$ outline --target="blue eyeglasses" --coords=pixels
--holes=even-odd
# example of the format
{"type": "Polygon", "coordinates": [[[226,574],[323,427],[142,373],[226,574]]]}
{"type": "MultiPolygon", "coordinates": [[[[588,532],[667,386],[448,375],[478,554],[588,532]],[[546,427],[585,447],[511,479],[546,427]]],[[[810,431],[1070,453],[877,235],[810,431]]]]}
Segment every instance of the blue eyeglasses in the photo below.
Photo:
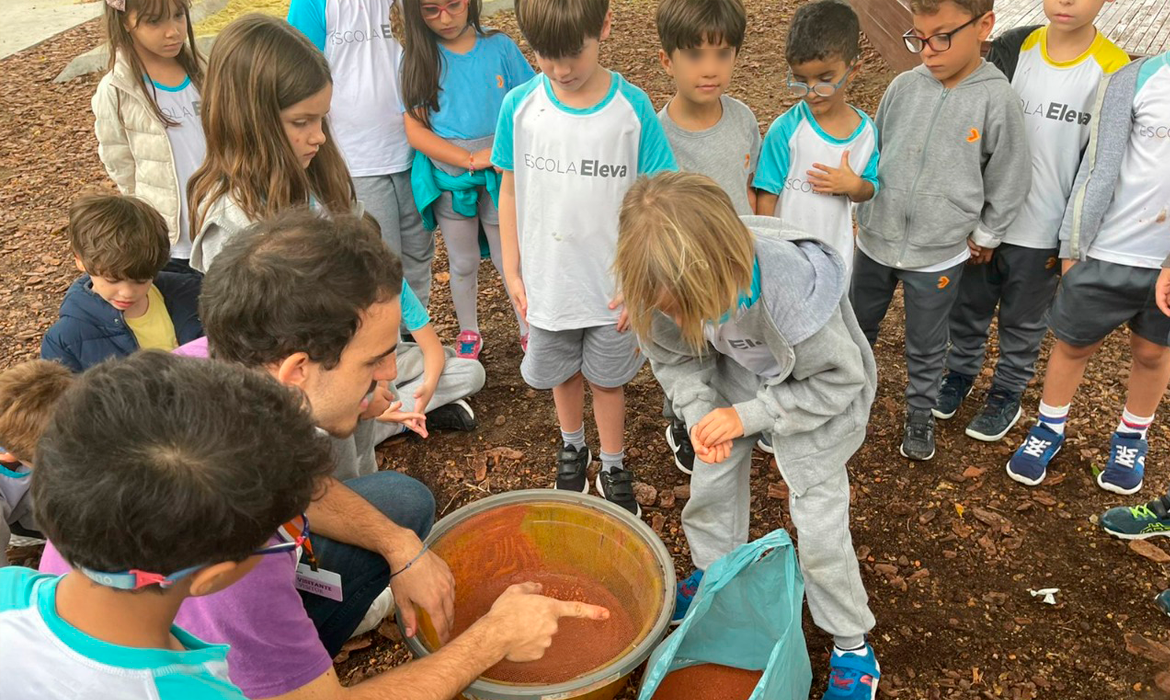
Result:
{"type": "Polygon", "coordinates": [[[811,85],[795,81],[793,74],[789,69],[787,80],[787,87],[796,98],[803,98],[811,92],[818,96],[828,98],[835,94],[844,84],[855,70],[856,64],[848,67],[841,79],[835,83],[823,81],[819,81],[811,85]]]}
{"type": "MultiPolygon", "coordinates": [[[[152,585],[157,585],[161,588],[166,589],[207,565],[204,564],[186,568],[168,575],[163,575],[135,569],[117,573],[99,572],[79,566],[78,571],[100,585],[121,590],[135,590],[152,585]]],[[[316,564],[309,538],[310,533],[308,516],[302,513],[299,535],[294,536],[291,540],[258,548],[253,551],[253,555],[267,555],[294,551],[303,546],[314,569],[316,564]]],[[[296,531],[296,520],[282,526],[281,530],[290,534],[296,531]]]]}

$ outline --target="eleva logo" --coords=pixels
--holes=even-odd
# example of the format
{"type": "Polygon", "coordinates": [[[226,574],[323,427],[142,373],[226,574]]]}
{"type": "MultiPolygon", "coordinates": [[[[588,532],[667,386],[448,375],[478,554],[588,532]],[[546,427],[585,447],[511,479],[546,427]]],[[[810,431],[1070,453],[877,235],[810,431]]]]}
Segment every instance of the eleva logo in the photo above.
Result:
{"type": "Polygon", "coordinates": [[[1026,100],[1021,100],[1023,111],[1026,116],[1039,116],[1050,120],[1081,125],[1090,124],[1091,116],[1090,112],[1082,112],[1075,109],[1066,104],[1057,102],[1045,103],[1032,103],[1026,100]]]}
{"type": "Polygon", "coordinates": [[[625,178],[630,170],[626,164],[608,164],[595,159],[583,159],[579,161],[561,161],[554,158],[548,158],[525,153],[523,162],[527,168],[543,172],[590,177],[613,178],[625,178]]]}
{"type": "Polygon", "coordinates": [[[330,32],[327,40],[329,44],[336,46],[345,44],[360,43],[378,39],[393,39],[389,22],[380,25],[367,28],[359,28],[351,30],[337,31],[330,32]]]}

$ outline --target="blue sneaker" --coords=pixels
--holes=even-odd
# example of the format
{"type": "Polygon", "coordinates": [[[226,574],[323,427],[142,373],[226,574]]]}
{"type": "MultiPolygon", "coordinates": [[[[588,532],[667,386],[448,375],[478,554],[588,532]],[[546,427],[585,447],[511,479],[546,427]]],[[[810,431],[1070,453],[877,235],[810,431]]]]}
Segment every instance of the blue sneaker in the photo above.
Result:
{"type": "Polygon", "coordinates": [[[1035,487],[1045,479],[1047,466],[1060,450],[1066,436],[1057,433],[1041,422],[1031,428],[1023,444],[1019,447],[1006,466],[1008,476],[1018,482],[1035,487]]]}
{"type": "Polygon", "coordinates": [[[848,652],[842,653],[835,649],[830,656],[830,676],[827,690],[823,696],[823,700],[872,700],[876,697],[880,675],[880,668],[872,647],[866,643],[864,654],[848,652]]]}
{"type": "Polygon", "coordinates": [[[1100,522],[1103,528],[1108,534],[1123,539],[1144,539],[1159,535],[1170,536],[1170,495],[1166,495],[1148,503],[1136,506],[1111,508],[1100,517],[1100,522]]]}
{"type": "Polygon", "coordinates": [[[687,612],[691,603],[699,588],[704,574],[704,571],[696,569],[688,578],[678,583],[676,587],[676,601],[674,613],[671,622],[672,626],[681,623],[687,612]]]}
{"type": "Polygon", "coordinates": [[[1098,485],[1104,490],[1123,495],[1132,495],[1142,488],[1145,457],[1148,451],[1148,442],[1136,433],[1117,433],[1112,434],[1110,456],[1106,468],[1097,477],[1098,485]]]}

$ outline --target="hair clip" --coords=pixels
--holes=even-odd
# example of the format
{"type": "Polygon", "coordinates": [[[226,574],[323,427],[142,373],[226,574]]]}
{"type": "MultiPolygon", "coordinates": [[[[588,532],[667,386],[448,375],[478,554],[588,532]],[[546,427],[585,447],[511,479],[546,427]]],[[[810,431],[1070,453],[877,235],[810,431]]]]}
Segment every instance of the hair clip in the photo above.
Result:
{"type": "Polygon", "coordinates": [[[125,0],[106,0],[106,4],[113,9],[121,12],[125,12],[125,0]]]}

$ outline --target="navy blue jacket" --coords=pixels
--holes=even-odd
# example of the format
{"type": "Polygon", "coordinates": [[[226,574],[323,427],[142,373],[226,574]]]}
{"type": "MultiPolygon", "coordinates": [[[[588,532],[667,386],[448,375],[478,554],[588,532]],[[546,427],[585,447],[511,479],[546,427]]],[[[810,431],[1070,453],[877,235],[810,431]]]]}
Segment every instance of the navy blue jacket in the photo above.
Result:
{"type": "MultiPolygon", "coordinates": [[[[60,319],[45,333],[40,353],[43,359],[57,361],[76,372],[80,372],[110,357],[125,357],[138,350],[139,345],[132,331],[127,325],[121,312],[94,292],[88,275],[83,275],[69,287],[60,309],[60,319]]],[[[197,307],[202,278],[198,275],[161,272],[154,282],[163,298],[176,333],[178,343],[182,345],[204,335],[197,307]]]]}

